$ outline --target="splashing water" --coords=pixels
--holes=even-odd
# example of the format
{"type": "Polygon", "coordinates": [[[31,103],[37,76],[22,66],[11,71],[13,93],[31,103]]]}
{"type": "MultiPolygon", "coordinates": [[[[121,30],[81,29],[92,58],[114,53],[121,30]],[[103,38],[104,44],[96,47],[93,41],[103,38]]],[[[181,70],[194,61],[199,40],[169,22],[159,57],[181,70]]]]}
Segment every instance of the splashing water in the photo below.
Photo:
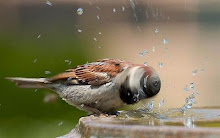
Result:
{"type": "Polygon", "coordinates": [[[52,3],[48,0],[46,2],[47,5],[52,6],[52,3]]]}
{"type": "Polygon", "coordinates": [[[125,11],[125,7],[123,5],[121,9],[123,11],[125,11]]]}
{"type": "Polygon", "coordinates": [[[143,65],[145,66],[148,66],[148,63],[146,62],[145,61],[143,65]]]}
{"type": "Polygon", "coordinates": [[[163,44],[167,44],[168,42],[168,40],[167,39],[163,39],[163,44]]]}
{"type": "Polygon", "coordinates": [[[80,15],[82,15],[84,11],[83,12],[83,8],[78,8],[77,10],[77,14],[80,15]]]}
{"type": "Polygon", "coordinates": [[[159,64],[160,69],[161,68],[163,67],[163,63],[161,61],[159,64]]]}
{"type": "Polygon", "coordinates": [[[194,128],[195,126],[194,122],[194,118],[190,117],[187,117],[183,122],[184,126],[188,128],[194,128]]]}
{"type": "Polygon", "coordinates": [[[187,85],[183,88],[184,92],[188,92],[189,90],[188,91],[188,86],[187,85]]]}
{"type": "Polygon", "coordinates": [[[190,82],[190,89],[193,90],[195,89],[194,82],[190,82]]]}
{"type": "Polygon", "coordinates": [[[130,2],[131,8],[132,6],[133,14],[134,16],[136,21],[138,21],[138,20],[135,10],[135,5],[133,0],[129,0],[130,2]]]}
{"type": "Polygon", "coordinates": [[[83,31],[80,29],[76,30],[80,33],[83,31]]]}
{"type": "Polygon", "coordinates": [[[192,71],[193,76],[195,76],[197,73],[197,69],[196,69],[192,71]]]}
{"type": "Polygon", "coordinates": [[[164,98],[162,98],[159,103],[159,108],[163,106],[165,101],[164,98]]]}
{"type": "Polygon", "coordinates": [[[139,53],[139,56],[143,56],[147,54],[148,52],[149,51],[145,50],[144,51],[139,53]]]}
{"type": "Polygon", "coordinates": [[[38,59],[36,59],[38,58],[34,59],[33,63],[36,63],[38,59]]]}
{"type": "Polygon", "coordinates": [[[196,91],[194,92],[188,96],[185,100],[185,104],[184,105],[181,109],[181,112],[184,113],[188,110],[187,109],[193,108],[192,107],[195,103],[196,105],[195,98],[195,94],[198,94],[196,91]]]}
{"type": "Polygon", "coordinates": [[[38,35],[37,38],[38,39],[42,36],[40,35],[38,35]]]}
{"type": "Polygon", "coordinates": [[[152,100],[148,103],[147,108],[149,111],[152,111],[154,107],[154,100],[152,100]]]}
{"type": "Polygon", "coordinates": [[[159,29],[156,28],[154,32],[157,34],[158,32],[159,34],[159,29]]]}
{"type": "Polygon", "coordinates": [[[57,125],[60,126],[64,125],[63,124],[63,122],[61,122],[57,125]]]}
{"type": "Polygon", "coordinates": [[[155,52],[155,47],[153,45],[152,52],[155,52]]]}
{"type": "Polygon", "coordinates": [[[116,9],[114,8],[111,10],[115,13],[116,13],[116,9]]]}
{"type": "Polygon", "coordinates": [[[49,71],[45,71],[46,76],[47,75],[52,73],[49,71]]]}

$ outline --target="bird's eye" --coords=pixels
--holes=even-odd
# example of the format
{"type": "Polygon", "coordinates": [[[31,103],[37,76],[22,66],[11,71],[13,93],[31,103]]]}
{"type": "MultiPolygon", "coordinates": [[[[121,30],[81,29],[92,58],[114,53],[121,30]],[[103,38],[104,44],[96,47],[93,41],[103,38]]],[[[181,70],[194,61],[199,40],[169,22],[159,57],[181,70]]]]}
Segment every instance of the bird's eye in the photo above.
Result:
{"type": "Polygon", "coordinates": [[[154,81],[153,84],[154,87],[157,87],[159,85],[159,81],[154,81]]]}

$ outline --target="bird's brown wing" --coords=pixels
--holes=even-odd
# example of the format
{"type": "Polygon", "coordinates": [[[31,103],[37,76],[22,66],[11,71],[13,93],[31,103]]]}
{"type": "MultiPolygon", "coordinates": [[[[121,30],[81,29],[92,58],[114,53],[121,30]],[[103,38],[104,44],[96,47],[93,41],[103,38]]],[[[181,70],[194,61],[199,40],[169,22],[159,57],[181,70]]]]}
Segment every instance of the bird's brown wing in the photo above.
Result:
{"type": "Polygon", "coordinates": [[[118,73],[122,72],[125,67],[131,64],[129,63],[121,60],[115,59],[103,59],[99,60],[95,61],[97,62],[87,63],[86,64],[77,66],[75,69],[70,69],[63,73],[57,75],[51,78],[50,81],[54,81],[66,79],[71,78],[71,79],[75,79],[79,82],[85,84],[96,85],[100,85],[111,81],[118,73]]]}

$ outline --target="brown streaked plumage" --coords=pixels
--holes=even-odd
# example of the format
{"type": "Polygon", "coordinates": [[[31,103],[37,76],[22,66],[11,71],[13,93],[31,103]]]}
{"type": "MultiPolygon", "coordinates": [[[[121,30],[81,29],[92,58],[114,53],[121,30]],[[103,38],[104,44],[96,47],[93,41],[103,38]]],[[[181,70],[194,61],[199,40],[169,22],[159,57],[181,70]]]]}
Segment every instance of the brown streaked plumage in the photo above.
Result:
{"type": "Polygon", "coordinates": [[[159,92],[161,85],[160,79],[155,70],[151,67],[140,65],[132,64],[132,63],[117,59],[102,59],[95,62],[77,66],[75,69],[69,69],[64,72],[49,78],[6,78],[16,83],[17,86],[23,88],[48,88],[58,93],[60,97],[64,99],[68,103],[81,109],[90,112],[98,114],[102,112],[115,113],[116,110],[126,104],[133,104],[138,102],[139,100],[154,96],[159,92]]]}

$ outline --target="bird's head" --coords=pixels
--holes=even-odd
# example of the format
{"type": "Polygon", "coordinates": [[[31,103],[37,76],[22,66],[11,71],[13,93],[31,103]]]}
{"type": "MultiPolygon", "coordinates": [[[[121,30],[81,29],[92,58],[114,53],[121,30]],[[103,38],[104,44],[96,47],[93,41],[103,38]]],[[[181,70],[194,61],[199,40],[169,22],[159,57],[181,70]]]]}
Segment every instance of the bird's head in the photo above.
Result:
{"type": "Polygon", "coordinates": [[[161,82],[160,78],[157,73],[152,67],[146,66],[134,66],[136,67],[132,67],[127,74],[127,76],[124,83],[121,85],[120,92],[120,96],[123,101],[128,104],[133,104],[138,102],[139,100],[149,98],[154,96],[159,93],[161,86],[161,82]]]}

